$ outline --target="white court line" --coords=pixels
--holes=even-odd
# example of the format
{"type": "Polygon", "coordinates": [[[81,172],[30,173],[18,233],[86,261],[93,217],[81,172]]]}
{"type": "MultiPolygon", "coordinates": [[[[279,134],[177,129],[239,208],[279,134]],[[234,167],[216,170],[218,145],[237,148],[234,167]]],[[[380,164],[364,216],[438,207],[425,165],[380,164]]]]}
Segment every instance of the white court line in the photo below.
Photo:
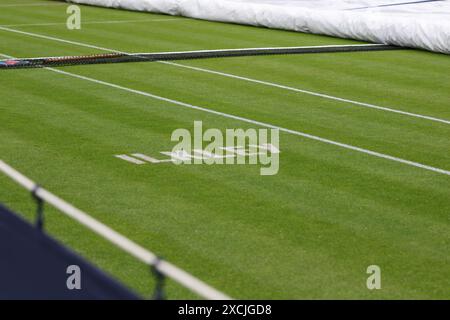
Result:
{"type": "MultiPolygon", "coordinates": [[[[38,38],[66,43],[84,47],[86,47],[108,52],[124,54],[125,55],[132,55],[132,53],[117,50],[84,43],[45,35],[14,29],[3,26],[0,25],[0,30],[21,34],[38,38]]],[[[260,47],[258,48],[249,48],[227,49],[205,50],[182,51],[170,52],[156,52],[159,54],[165,54],[188,53],[217,52],[225,50],[231,51],[254,50],[271,49],[275,49],[275,47],[268,47],[264,48],[260,47]]],[[[356,44],[350,44],[348,45],[337,45],[315,46],[309,46],[295,47],[298,48],[325,48],[339,46],[351,47],[354,46],[379,46],[379,44],[366,44],[362,45],[356,44]]],[[[278,47],[281,49],[293,48],[291,47],[278,47]]],[[[136,53],[133,55],[146,54],[144,53],[136,53]]]]}
{"type": "Polygon", "coordinates": [[[293,130],[262,122],[257,121],[234,115],[221,112],[206,108],[193,105],[179,101],[159,96],[149,93],[129,88],[99,80],[60,70],[51,68],[47,68],[51,71],[88,81],[136,94],[167,102],[188,108],[213,114],[232,119],[237,120],[264,127],[277,129],[283,132],[288,133],[310,139],[333,145],[381,158],[405,164],[450,176],[450,171],[434,167],[411,161],[381,153],[342,143],[298,131],[293,130]]]}
{"type": "MultiPolygon", "coordinates": [[[[266,123],[210,109],[190,104],[156,95],[146,92],[133,89],[96,79],[52,68],[44,68],[50,71],[76,78],[88,81],[128,92],[166,102],[187,108],[196,110],[252,124],[268,128],[277,129],[283,132],[332,145],[370,155],[376,157],[389,160],[396,162],[450,176],[450,171],[416,162],[411,161],[370,150],[335,141],[328,139],[294,130],[289,129],[266,123]]],[[[0,53],[0,55],[9,58],[14,58],[6,55],[0,53]]]]}
{"type": "MultiPolygon", "coordinates": [[[[450,120],[443,119],[400,110],[357,101],[320,93],[296,88],[259,80],[211,70],[203,68],[189,66],[177,63],[161,61],[159,62],[162,63],[175,66],[218,75],[241,80],[269,86],[300,93],[306,94],[323,98],[351,104],[359,106],[403,115],[442,123],[446,124],[450,124],[450,120]]],[[[110,52],[125,54],[131,54],[126,52],[79,42],[67,40],[59,38],[8,28],[0,26],[0,30],[12,32],[39,38],[56,41],[95,49],[110,52]]]]}
{"type": "Polygon", "coordinates": [[[79,46],[86,47],[103,51],[115,52],[116,53],[129,54],[124,52],[123,52],[93,45],[77,42],[63,39],[34,33],[23,31],[18,30],[0,26],[0,30],[16,33],[30,36],[38,38],[66,43],[79,46]]]}
{"type": "Polygon", "coordinates": [[[407,116],[429,120],[446,124],[450,124],[450,120],[443,119],[419,114],[409,112],[376,105],[343,98],[338,97],[320,93],[302,89],[292,87],[279,84],[250,78],[222,72],[212,70],[204,68],[195,67],[167,61],[160,61],[160,63],[166,64],[189,69],[197,71],[204,72],[217,75],[226,77],[245,81],[282,89],[314,96],[326,99],[328,99],[360,106],[373,109],[395,113],[407,116]]]}
{"type": "Polygon", "coordinates": [[[149,156],[139,153],[133,153],[132,156],[138,158],[139,158],[148,162],[153,163],[169,162],[173,162],[172,161],[171,159],[159,160],[149,156]]]}
{"type": "Polygon", "coordinates": [[[115,155],[116,158],[119,158],[126,161],[136,164],[141,165],[139,164],[144,164],[145,162],[138,159],[132,157],[125,154],[121,154],[123,155],[115,155]]]}
{"type": "MultiPolygon", "coordinates": [[[[115,20],[93,21],[82,21],[81,25],[86,24],[119,24],[126,23],[149,22],[154,22],[177,21],[182,21],[186,19],[170,18],[162,18],[160,19],[150,19],[142,20],[144,19],[136,20],[115,20]]],[[[47,26],[62,25],[66,25],[66,22],[56,22],[52,23],[48,22],[50,23],[41,23],[19,24],[14,24],[0,25],[2,27],[17,27],[38,26],[47,26]]]]}

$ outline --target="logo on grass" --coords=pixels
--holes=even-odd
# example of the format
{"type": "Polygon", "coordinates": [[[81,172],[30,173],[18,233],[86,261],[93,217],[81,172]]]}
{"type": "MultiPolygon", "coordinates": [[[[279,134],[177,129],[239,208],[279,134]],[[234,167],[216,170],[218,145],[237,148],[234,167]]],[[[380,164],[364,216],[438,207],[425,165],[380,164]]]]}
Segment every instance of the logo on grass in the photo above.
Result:
{"type": "Polygon", "coordinates": [[[192,131],[182,128],[174,130],[171,136],[171,141],[177,144],[169,151],[162,151],[159,153],[166,157],[155,158],[141,153],[137,153],[116,155],[117,158],[136,164],[153,163],[151,164],[170,163],[178,165],[194,164],[201,165],[230,165],[235,164],[246,165],[260,165],[260,175],[274,175],[278,173],[279,169],[279,129],[226,129],[224,132],[217,128],[203,129],[203,123],[200,121],[194,121],[194,126],[192,131]]]}
{"type": "Polygon", "coordinates": [[[81,28],[81,10],[79,6],[75,5],[70,5],[69,7],[68,5],[66,12],[69,16],[66,21],[66,23],[67,29],[72,30],[80,30],[81,28]]]}

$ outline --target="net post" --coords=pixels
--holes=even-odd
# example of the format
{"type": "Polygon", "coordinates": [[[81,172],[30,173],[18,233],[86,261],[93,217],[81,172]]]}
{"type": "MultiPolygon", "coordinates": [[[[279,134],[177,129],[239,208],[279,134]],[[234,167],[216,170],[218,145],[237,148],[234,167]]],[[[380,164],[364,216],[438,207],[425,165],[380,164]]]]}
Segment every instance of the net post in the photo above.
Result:
{"type": "Polygon", "coordinates": [[[162,258],[158,257],[154,264],[151,265],[151,271],[154,276],[156,280],[155,290],[152,299],[155,300],[165,300],[164,288],[165,280],[165,275],[159,271],[158,266],[162,258]]]}
{"type": "Polygon", "coordinates": [[[36,228],[40,231],[42,231],[44,224],[44,214],[43,210],[44,202],[42,198],[37,195],[37,193],[40,188],[40,187],[37,183],[33,188],[32,192],[31,193],[33,198],[36,202],[36,220],[35,225],[36,223],[36,228]]]}

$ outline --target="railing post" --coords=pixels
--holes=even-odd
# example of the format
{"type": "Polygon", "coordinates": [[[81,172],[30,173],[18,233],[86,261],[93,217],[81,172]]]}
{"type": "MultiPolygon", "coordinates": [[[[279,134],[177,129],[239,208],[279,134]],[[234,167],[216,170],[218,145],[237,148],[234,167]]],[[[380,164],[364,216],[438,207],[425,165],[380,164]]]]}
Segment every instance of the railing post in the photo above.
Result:
{"type": "Polygon", "coordinates": [[[38,230],[42,231],[44,224],[44,214],[43,210],[44,202],[37,194],[38,191],[40,187],[37,183],[33,188],[32,192],[32,196],[35,201],[37,206],[36,211],[36,226],[38,230]]]}
{"type": "Polygon", "coordinates": [[[151,270],[156,280],[155,290],[153,296],[153,300],[165,300],[164,287],[165,279],[165,275],[161,273],[158,269],[158,265],[160,261],[159,257],[158,260],[151,266],[151,270]]]}

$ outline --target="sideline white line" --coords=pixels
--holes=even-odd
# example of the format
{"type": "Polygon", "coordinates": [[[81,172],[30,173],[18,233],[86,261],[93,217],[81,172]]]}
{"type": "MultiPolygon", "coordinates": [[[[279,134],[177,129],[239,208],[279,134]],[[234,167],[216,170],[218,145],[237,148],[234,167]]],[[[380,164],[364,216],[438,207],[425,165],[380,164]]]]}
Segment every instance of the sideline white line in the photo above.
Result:
{"type": "Polygon", "coordinates": [[[74,45],[86,47],[103,51],[107,51],[112,52],[127,54],[127,53],[106,48],[82,43],[63,39],[34,33],[18,30],[0,26],[0,30],[16,33],[30,36],[38,38],[66,43],[74,45]]]}
{"type": "MultiPolygon", "coordinates": [[[[115,20],[93,21],[82,21],[81,25],[88,24],[118,24],[127,23],[150,22],[154,22],[177,21],[182,21],[186,19],[168,18],[162,18],[160,19],[150,19],[142,20],[144,19],[136,20],[115,20]]],[[[0,25],[0,27],[16,27],[39,26],[47,26],[66,25],[66,23],[64,22],[56,22],[52,23],[41,23],[19,24],[14,24],[0,25]]]]}
{"type": "Polygon", "coordinates": [[[217,75],[221,76],[245,81],[259,84],[267,86],[274,87],[299,93],[301,93],[323,98],[351,104],[373,109],[395,113],[407,116],[429,120],[446,124],[450,124],[450,120],[443,119],[419,114],[409,112],[376,105],[343,98],[338,97],[311,91],[283,85],[279,84],[250,78],[222,72],[212,70],[204,68],[195,67],[167,61],[158,61],[161,63],[174,66],[217,75]]]}
{"type": "Polygon", "coordinates": [[[88,81],[125,91],[136,94],[167,102],[184,107],[217,115],[228,118],[268,128],[279,129],[280,131],[314,140],[348,149],[381,158],[405,164],[450,176],[450,171],[407,160],[381,153],[335,141],[305,133],[254,120],[221,112],[206,108],[193,105],[172,99],[159,96],[149,93],[129,88],[99,80],[67,72],[58,69],[48,68],[51,71],[88,81]]]}
{"type": "MultiPolygon", "coordinates": [[[[283,132],[317,141],[366,154],[368,155],[401,163],[411,166],[450,176],[450,171],[435,167],[407,160],[393,156],[362,148],[313,135],[298,131],[254,120],[202,107],[163,97],[146,92],[133,89],[96,79],[52,68],[44,68],[47,70],[80,79],[103,85],[128,92],[166,102],[187,108],[209,113],[228,118],[256,125],[263,127],[277,129],[283,132]]],[[[8,58],[14,58],[6,55],[0,53],[2,55],[8,58]]]]}
{"type": "MultiPolygon", "coordinates": [[[[450,120],[447,120],[435,117],[418,114],[391,108],[376,105],[343,98],[311,91],[296,88],[259,80],[211,70],[203,68],[189,66],[172,62],[160,61],[159,63],[180,67],[227,77],[264,85],[300,93],[306,94],[323,98],[351,104],[367,108],[375,109],[403,115],[437,122],[446,124],[450,124],[450,120]]],[[[7,31],[34,37],[66,43],[104,51],[125,54],[130,54],[130,53],[103,47],[93,45],[44,35],[3,27],[0,26],[0,30],[7,31]]]]}
{"type": "Polygon", "coordinates": [[[183,270],[164,260],[160,260],[155,254],[141,246],[119,233],[77,208],[43,188],[40,187],[36,189],[36,183],[13,168],[0,159],[0,171],[1,171],[30,192],[35,190],[37,196],[46,202],[81,224],[108,240],[115,245],[144,263],[155,267],[158,271],[171,278],[192,291],[207,299],[218,300],[227,300],[231,298],[221,292],[211,287],[202,281],[183,270]]]}

